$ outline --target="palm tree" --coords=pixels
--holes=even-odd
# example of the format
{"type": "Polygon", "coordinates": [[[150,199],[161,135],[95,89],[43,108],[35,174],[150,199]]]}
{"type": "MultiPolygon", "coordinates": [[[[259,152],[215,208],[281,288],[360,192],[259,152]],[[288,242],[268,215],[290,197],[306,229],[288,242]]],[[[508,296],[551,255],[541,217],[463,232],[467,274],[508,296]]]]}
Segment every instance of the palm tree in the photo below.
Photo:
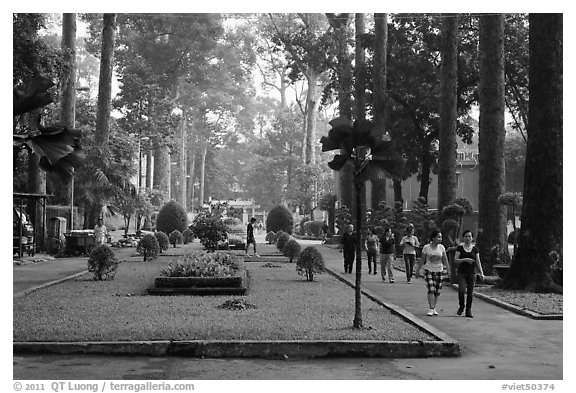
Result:
{"type": "Polygon", "coordinates": [[[363,185],[368,180],[381,180],[387,177],[402,178],[405,166],[403,158],[396,153],[389,134],[383,133],[379,126],[367,120],[360,120],[353,123],[347,117],[340,117],[329,122],[332,127],[327,136],[321,138],[323,152],[340,149],[345,154],[335,154],[334,159],[327,164],[333,170],[340,171],[351,167],[354,175],[353,182],[356,192],[356,252],[357,258],[355,296],[355,315],[353,324],[354,328],[362,328],[361,299],[361,255],[360,251],[361,239],[361,198],[363,185]]]}

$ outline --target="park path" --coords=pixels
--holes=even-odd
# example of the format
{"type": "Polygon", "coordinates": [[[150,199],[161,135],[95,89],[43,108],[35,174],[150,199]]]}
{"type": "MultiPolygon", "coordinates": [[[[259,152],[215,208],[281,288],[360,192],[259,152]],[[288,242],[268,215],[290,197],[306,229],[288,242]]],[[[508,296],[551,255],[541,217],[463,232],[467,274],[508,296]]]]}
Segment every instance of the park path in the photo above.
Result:
{"type": "MultiPolygon", "coordinates": [[[[119,380],[129,371],[145,379],[151,363],[162,363],[167,368],[162,374],[164,379],[190,379],[191,375],[198,379],[220,379],[217,371],[227,364],[233,365],[224,379],[284,379],[300,375],[300,379],[402,379],[497,380],[563,380],[563,320],[536,320],[521,316],[476,298],[473,307],[475,318],[456,317],[457,292],[450,288],[444,288],[437,307],[440,315],[436,317],[427,317],[426,289],[422,279],[417,279],[411,284],[407,284],[403,272],[395,270],[395,284],[383,283],[380,276],[363,273],[362,286],[382,301],[402,308],[460,342],[463,356],[455,358],[401,359],[331,359],[291,360],[217,359],[178,359],[176,368],[173,358],[149,359],[145,357],[112,360],[119,380]],[[191,374],[170,374],[181,368],[182,362],[189,364],[191,374]],[[315,371],[311,374],[303,372],[313,366],[315,371]],[[196,374],[199,369],[204,370],[204,374],[196,374]],[[211,364],[221,366],[212,369],[211,364]]],[[[14,264],[13,275],[14,296],[20,296],[31,290],[85,271],[87,256],[73,258],[51,259],[36,263],[14,264]]],[[[42,380],[63,372],[63,364],[68,369],[75,363],[101,365],[111,364],[111,357],[96,357],[56,355],[15,357],[14,373],[22,378],[32,373],[42,380]]],[[[355,274],[344,274],[342,253],[332,246],[321,245],[316,241],[301,241],[303,246],[315,245],[323,255],[327,269],[354,285],[355,274]]],[[[134,247],[115,250],[118,259],[130,258],[135,252],[134,247]]],[[[342,294],[354,302],[354,290],[342,294]]],[[[85,379],[91,379],[89,372],[94,369],[87,365],[85,379]]],[[[263,234],[256,241],[263,243],[263,234]]],[[[40,260],[43,255],[37,254],[35,258],[40,260]]],[[[363,269],[367,270],[365,259],[363,269]]],[[[366,297],[362,302],[370,302],[366,297]]]]}

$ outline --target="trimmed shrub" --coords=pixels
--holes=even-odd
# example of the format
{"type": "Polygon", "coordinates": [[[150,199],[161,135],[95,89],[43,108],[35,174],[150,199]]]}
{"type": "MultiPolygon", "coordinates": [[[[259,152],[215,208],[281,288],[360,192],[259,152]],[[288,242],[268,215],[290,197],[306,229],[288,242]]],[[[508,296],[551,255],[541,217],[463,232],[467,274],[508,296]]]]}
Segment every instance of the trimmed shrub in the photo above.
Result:
{"type": "Polygon", "coordinates": [[[192,243],[194,239],[194,235],[191,229],[188,228],[182,232],[183,238],[183,243],[185,244],[192,243]]]}
{"type": "Polygon", "coordinates": [[[93,273],[95,281],[110,280],[114,278],[118,265],[114,252],[107,245],[100,245],[93,249],[89,256],[87,264],[89,272],[93,273]]]}
{"type": "Polygon", "coordinates": [[[220,215],[203,212],[196,216],[191,227],[195,237],[199,238],[201,242],[207,250],[213,251],[218,248],[219,243],[226,240],[226,227],[220,215]]]}
{"type": "Polygon", "coordinates": [[[183,236],[181,232],[177,230],[175,230],[170,233],[169,238],[170,244],[172,244],[174,248],[178,244],[182,244],[183,240],[183,236]]]}
{"type": "Polygon", "coordinates": [[[182,232],[188,227],[188,221],[186,212],[182,206],[176,202],[172,200],[164,205],[159,212],[156,219],[156,229],[165,233],[168,234],[175,230],[182,232]]]}
{"type": "Polygon", "coordinates": [[[168,249],[169,243],[169,238],[167,234],[161,231],[157,231],[154,235],[158,241],[159,246],[159,250],[160,254],[163,251],[168,249]]]}
{"type": "Polygon", "coordinates": [[[277,249],[280,251],[282,251],[285,244],[292,238],[289,233],[282,232],[277,238],[276,243],[277,249]]]}
{"type": "Polygon", "coordinates": [[[270,210],[267,216],[266,222],[266,226],[267,230],[277,232],[279,229],[287,233],[291,234],[293,230],[293,225],[294,225],[292,212],[286,207],[282,205],[277,205],[270,210]]]}
{"type": "Polygon", "coordinates": [[[276,239],[276,235],[273,231],[269,231],[266,235],[265,237],[265,241],[269,244],[270,244],[274,243],[276,239]]]}
{"type": "Polygon", "coordinates": [[[320,274],[324,272],[325,266],[323,258],[320,252],[313,246],[309,246],[304,249],[300,254],[297,260],[296,269],[299,275],[305,275],[308,282],[309,281],[313,281],[316,273],[320,274]]]}
{"type": "Polygon", "coordinates": [[[311,236],[321,237],[322,235],[322,231],[324,226],[324,222],[322,221],[308,221],[304,223],[304,227],[306,234],[313,235],[311,236]]]}
{"type": "Polygon", "coordinates": [[[282,250],[283,255],[289,258],[291,264],[293,260],[299,256],[301,252],[301,247],[299,243],[299,242],[294,239],[291,239],[287,241],[282,250]]]}
{"type": "Polygon", "coordinates": [[[233,217],[227,217],[222,219],[224,223],[228,228],[238,226],[243,226],[242,222],[239,218],[233,217]]]}
{"type": "Polygon", "coordinates": [[[144,256],[144,261],[155,259],[159,255],[160,247],[158,241],[155,235],[147,234],[139,241],[137,248],[137,252],[144,256]]]}

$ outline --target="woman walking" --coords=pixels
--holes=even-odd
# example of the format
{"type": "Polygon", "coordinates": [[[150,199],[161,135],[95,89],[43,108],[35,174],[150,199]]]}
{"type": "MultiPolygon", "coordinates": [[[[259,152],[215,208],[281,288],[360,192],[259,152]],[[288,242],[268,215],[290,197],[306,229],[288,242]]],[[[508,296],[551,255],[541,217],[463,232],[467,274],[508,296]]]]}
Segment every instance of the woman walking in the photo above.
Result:
{"type": "Polygon", "coordinates": [[[463,243],[457,247],[454,260],[457,265],[458,295],[459,303],[459,307],[456,314],[461,316],[465,308],[465,316],[471,318],[473,317],[471,310],[474,289],[476,278],[476,269],[479,273],[483,281],[484,275],[478,249],[472,244],[473,238],[473,234],[469,229],[463,232],[463,243]],[[465,300],[465,293],[466,295],[466,303],[465,300]]]}
{"type": "Polygon", "coordinates": [[[395,256],[395,242],[393,234],[390,228],[385,228],[383,233],[379,240],[380,246],[380,252],[381,272],[382,280],[386,282],[386,275],[388,275],[388,279],[390,283],[394,283],[392,264],[395,256]]]}
{"type": "Polygon", "coordinates": [[[403,246],[403,255],[405,264],[405,268],[407,283],[411,284],[411,280],[413,273],[414,266],[416,257],[416,248],[419,247],[419,243],[418,239],[414,234],[414,228],[413,224],[409,224],[407,228],[406,234],[401,240],[400,245],[403,246]]]}
{"type": "Polygon", "coordinates": [[[368,274],[372,274],[372,265],[373,267],[373,274],[376,275],[377,273],[377,265],[379,246],[378,247],[379,240],[376,234],[374,228],[370,229],[365,242],[365,247],[367,254],[367,261],[369,270],[368,274]]]}
{"type": "Polygon", "coordinates": [[[442,282],[443,276],[448,272],[448,260],[445,248],[442,244],[442,235],[440,231],[434,230],[430,236],[430,243],[423,247],[421,259],[417,265],[415,272],[416,277],[419,277],[420,268],[424,267],[424,275],[427,287],[427,295],[429,306],[428,316],[433,316],[438,315],[436,308],[437,301],[442,288],[442,282]]]}

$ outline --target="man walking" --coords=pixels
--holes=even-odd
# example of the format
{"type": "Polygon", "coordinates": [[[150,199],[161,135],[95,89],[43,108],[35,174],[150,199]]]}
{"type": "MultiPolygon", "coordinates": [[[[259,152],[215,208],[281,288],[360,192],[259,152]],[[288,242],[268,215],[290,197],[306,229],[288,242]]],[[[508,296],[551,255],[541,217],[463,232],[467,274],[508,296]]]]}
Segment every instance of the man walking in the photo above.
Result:
{"type": "Polygon", "coordinates": [[[248,255],[248,251],[250,243],[251,244],[253,244],[254,256],[259,257],[256,250],[256,243],[254,235],[254,226],[256,222],[256,220],[253,216],[250,220],[250,222],[247,226],[247,230],[246,251],[246,255],[248,255]]]}

